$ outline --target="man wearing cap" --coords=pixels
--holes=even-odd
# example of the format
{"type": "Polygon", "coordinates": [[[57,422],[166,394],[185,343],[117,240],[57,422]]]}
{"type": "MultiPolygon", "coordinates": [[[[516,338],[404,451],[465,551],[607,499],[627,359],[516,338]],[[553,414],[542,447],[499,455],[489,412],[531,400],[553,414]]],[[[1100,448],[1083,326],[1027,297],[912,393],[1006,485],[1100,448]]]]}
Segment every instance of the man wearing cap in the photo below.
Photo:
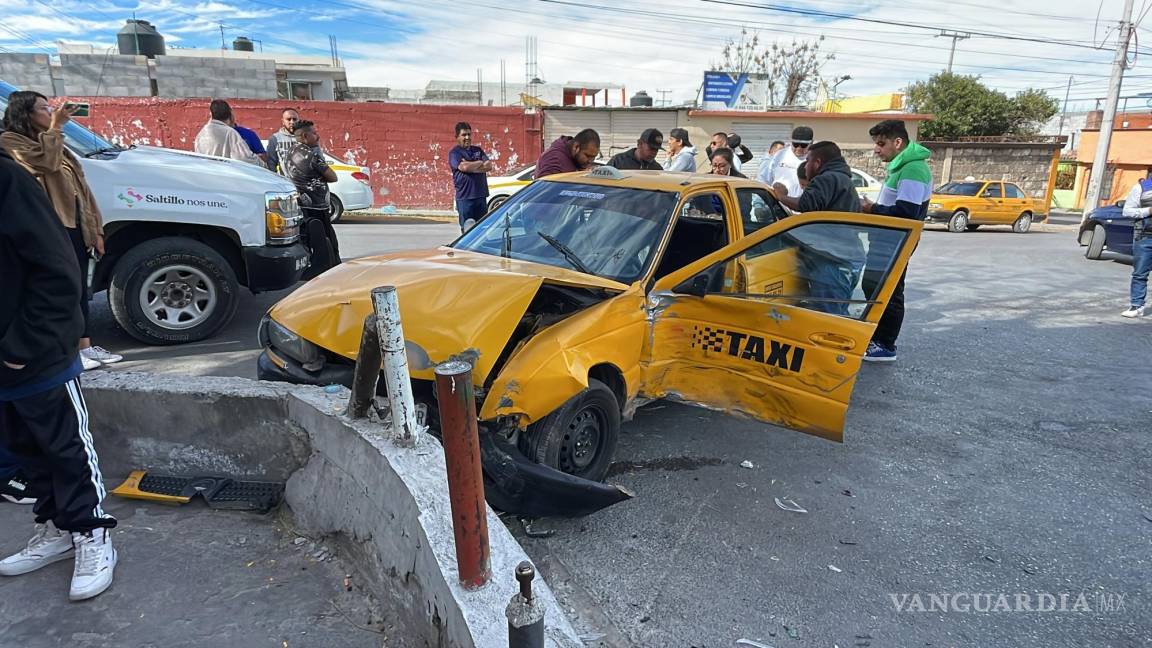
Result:
{"type": "Polygon", "coordinates": [[[773,187],[777,183],[784,185],[788,191],[788,197],[797,198],[803,193],[797,175],[797,168],[804,162],[814,134],[811,128],[804,126],[793,128],[791,140],[791,146],[787,146],[761,165],[756,180],[773,187]]]}
{"type": "Polygon", "coordinates": [[[695,147],[690,143],[688,132],[682,128],[674,128],[670,130],[668,147],[669,159],[665,170],[672,171],[696,172],[697,168],[695,157],[697,152],[695,147]]]}
{"type": "Polygon", "coordinates": [[[622,170],[663,170],[662,166],[654,161],[663,144],[663,134],[658,129],[650,128],[644,130],[637,142],[637,146],[614,156],[608,161],[607,165],[622,170]]]}

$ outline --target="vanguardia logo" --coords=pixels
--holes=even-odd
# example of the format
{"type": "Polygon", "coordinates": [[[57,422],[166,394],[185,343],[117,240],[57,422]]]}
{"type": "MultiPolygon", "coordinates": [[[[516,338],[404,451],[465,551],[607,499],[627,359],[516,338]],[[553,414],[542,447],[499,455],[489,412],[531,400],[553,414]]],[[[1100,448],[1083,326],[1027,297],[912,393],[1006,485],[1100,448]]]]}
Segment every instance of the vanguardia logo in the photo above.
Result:
{"type": "Polygon", "coordinates": [[[1078,593],[1019,592],[1015,593],[945,592],[941,593],[889,593],[889,597],[898,612],[994,613],[998,612],[1059,613],[1122,612],[1126,610],[1124,594],[1108,592],[1078,593]]]}
{"type": "Polygon", "coordinates": [[[126,188],[125,190],[117,195],[117,198],[123,202],[128,208],[133,208],[138,203],[144,200],[144,196],[137,193],[131,188],[126,188]]]}

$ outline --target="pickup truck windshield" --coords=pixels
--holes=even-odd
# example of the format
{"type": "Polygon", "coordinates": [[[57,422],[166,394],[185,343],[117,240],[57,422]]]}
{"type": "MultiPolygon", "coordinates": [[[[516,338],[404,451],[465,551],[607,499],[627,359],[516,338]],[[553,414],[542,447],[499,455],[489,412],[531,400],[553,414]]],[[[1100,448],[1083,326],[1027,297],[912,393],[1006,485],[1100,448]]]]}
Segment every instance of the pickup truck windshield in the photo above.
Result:
{"type": "Polygon", "coordinates": [[[530,185],[489,215],[453,244],[455,248],[560,267],[627,283],[637,280],[648,266],[666,230],[679,197],[677,193],[559,182],[537,182],[530,185]]]}

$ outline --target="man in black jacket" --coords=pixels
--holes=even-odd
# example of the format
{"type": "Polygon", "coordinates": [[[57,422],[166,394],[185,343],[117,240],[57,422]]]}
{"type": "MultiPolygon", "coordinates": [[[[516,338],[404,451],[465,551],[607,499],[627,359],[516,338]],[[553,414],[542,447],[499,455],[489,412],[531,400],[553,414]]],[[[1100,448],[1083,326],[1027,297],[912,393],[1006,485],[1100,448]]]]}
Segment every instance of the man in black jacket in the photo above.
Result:
{"type": "Polygon", "coordinates": [[[20,460],[34,496],[35,534],[22,551],[0,561],[0,576],[17,576],[74,556],[70,600],[81,600],[97,596],[110,586],[117,557],[108,533],[117,521],[101,509],[105,493],[79,380],[81,369],[78,344],[82,329],[80,275],[75,254],[46,194],[36,180],[0,148],[0,443],[20,460]]]}
{"type": "MultiPolygon", "coordinates": [[[[816,299],[810,306],[815,310],[848,316],[850,302],[864,266],[865,255],[859,229],[850,225],[821,223],[799,228],[793,234],[799,244],[799,258],[808,281],[810,295],[816,299]]],[[[789,198],[787,187],[777,182],[772,188],[779,202],[796,212],[834,211],[845,212],[861,212],[861,206],[858,194],[852,183],[851,171],[838,146],[834,142],[824,141],[811,145],[804,166],[804,174],[808,180],[803,192],[798,198],[789,198]]]]}
{"type": "Polygon", "coordinates": [[[637,146],[614,156],[607,162],[607,166],[622,170],[662,170],[662,166],[654,160],[662,147],[663,135],[659,130],[654,128],[645,129],[637,142],[637,146]]]}

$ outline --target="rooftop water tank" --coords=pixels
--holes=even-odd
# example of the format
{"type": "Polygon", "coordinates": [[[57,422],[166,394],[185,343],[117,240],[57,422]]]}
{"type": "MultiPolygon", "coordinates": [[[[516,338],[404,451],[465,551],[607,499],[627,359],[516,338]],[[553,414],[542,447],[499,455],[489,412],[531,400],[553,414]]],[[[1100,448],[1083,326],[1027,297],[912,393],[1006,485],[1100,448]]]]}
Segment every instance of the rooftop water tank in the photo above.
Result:
{"type": "Polygon", "coordinates": [[[631,98],[629,103],[631,107],[653,107],[653,99],[644,91],[639,91],[631,98]]]}
{"type": "Polygon", "coordinates": [[[254,42],[247,37],[241,36],[233,40],[233,48],[235,51],[254,52],[254,42]]]}
{"type": "Polygon", "coordinates": [[[126,24],[117,34],[118,45],[120,54],[129,55],[143,55],[153,59],[158,55],[166,55],[164,37],[146,20],[128,19],[126,24]]]}

